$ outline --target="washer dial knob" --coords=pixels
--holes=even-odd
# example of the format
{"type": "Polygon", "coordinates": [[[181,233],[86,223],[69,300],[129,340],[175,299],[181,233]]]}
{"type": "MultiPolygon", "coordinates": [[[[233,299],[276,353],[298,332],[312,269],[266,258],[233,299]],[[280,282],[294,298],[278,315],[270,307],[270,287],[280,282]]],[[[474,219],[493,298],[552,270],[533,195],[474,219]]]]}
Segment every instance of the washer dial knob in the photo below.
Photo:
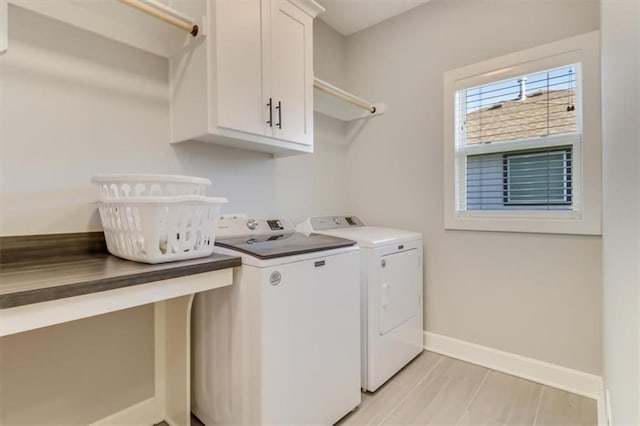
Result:
{"type": "Polygon", "coordinates": [[[341,221],[339,217],[334,217],[333,220],[334,224],[339,225],[341,224],[341,221]]]}
{"type": "Polygon", "coordinates": [[[251,230],[255,230],[258,226],[258,221],[254,219],[250,219],[249,221],[248,219],[246,226],[251,230]]]}

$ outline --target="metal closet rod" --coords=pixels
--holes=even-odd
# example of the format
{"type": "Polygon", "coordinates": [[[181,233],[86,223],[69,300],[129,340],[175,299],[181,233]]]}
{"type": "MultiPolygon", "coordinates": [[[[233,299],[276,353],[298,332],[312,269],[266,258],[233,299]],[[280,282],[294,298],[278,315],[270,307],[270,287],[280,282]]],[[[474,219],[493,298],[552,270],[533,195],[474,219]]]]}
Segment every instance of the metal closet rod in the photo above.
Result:
{"type": "Polygon", "coordinates": [[[314,87],[320,90],[332,95],[336,97],[352,104],[358,107],[368,111],[372,114],[376,112],[376,107],[373,105],[345,91],[334,86],[319,79],[315,78],[314,81],[314,87]]]}
{"type": "Polygon", "coordinates": [[[179,14],[170,8],[154,0],[118,0],[140,11],[179,28],[187,32],[195,37],[198,33],[199,29],[198,25],[194,24],[191,20],[179,14]]]}

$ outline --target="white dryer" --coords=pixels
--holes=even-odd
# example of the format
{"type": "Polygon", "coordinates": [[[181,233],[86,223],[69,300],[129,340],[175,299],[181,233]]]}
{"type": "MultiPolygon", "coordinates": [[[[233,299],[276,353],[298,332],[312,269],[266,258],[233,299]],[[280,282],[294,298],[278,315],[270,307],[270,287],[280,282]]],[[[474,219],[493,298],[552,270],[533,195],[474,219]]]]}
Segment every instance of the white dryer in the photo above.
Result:
{"type": "Polygon", "coordinates": [[[193,308],[193,329],[192,412],[207,425],[318,424],[333,424],[360,404],[360,312],[359,251],[354,241],[323,235],[307,236],[297,232],[291,223],[281,219],[221,219],[219,223],[215,252],[241,256],[243,266],[234,270],[234,281],[232,286],[197,294],[193,308]]]}
{"type": "Polygon", "coordinates": [[[306,234],[321,234],[356,240],[361,250],[361,388],[373,392],[390,378],[423,350],[423,288],[422,284],[423,240],[421,234],[409,231],[379,227],[365,226],[360,219],[354,216],[331,216],[327,217],[311,217],[297,226],[297,230],[306,234]]]}

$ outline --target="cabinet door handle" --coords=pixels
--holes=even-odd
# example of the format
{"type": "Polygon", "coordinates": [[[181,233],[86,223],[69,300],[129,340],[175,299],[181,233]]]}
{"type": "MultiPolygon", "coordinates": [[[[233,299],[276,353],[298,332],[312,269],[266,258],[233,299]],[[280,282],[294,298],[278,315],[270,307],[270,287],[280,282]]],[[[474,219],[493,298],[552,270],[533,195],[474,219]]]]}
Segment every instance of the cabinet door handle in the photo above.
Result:
{"type": "Polygon", "coordinates": [[[276,126],[280,129],[282,129],[282,112],[281,101],[278,101],[278,105],[275,107],[278,111],[278,118],[279,120],[277,124],[276,122],[276,126]]]}
{"type": "Polygon", "coordinates": [[[269,98],[269,103],[268,101],[267,105],[269,108],[269,120],[267,121],[267,125],[268,123],[270,127],[273,127],[272,121],[273,117],[272,118],[273,113],[272,102],[272,98],[269,98]]]}

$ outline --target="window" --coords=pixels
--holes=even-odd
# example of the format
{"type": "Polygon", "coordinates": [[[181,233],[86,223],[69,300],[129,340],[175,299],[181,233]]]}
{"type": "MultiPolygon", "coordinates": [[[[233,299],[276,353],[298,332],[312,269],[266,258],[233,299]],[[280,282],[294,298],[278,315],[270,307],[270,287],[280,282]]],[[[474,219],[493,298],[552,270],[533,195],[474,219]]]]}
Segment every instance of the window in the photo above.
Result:
{"type": "Polygon", "coordinates": [[[445,226],[450,229],[465,229],[536,232],[600,234],[600,179],[599,64],[596,32],[531,49],[445,73],[445,226]]]}
{"type": "Polygon", "coordinates": [[[576,101],[582,87],[575,86],[579,64],[570,64],[565,66],[456,91],[456,103],[460,109],[456,123],[456,143],[460,164],[458,180],[465,179],[466,187],[460,186],[458,193],[458,209],[467,211],[482,210],[573,210],[579,207],[573,203],[572,154],[580,145],[582,129],[580,125],[581,107],[576,108],[576,101]],[[492,153],[483,154],[489,147],[492,153]]]}

